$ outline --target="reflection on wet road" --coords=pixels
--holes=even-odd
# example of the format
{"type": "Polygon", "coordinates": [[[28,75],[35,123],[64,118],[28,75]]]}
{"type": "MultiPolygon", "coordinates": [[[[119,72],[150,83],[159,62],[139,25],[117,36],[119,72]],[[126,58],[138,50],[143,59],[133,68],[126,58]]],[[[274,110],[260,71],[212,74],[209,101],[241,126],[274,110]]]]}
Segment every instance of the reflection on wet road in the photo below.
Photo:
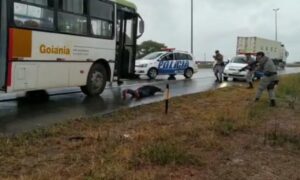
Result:
{"type": "MultiPolygon", "coordinates": [[[[67,120],[82,117],[105,114],[126,107],[131,107],[163,100],[163,95],[157,95],[152,98],[148,98],[140,101],[133,101],[129,100],[123,101],[121,97],[121,91],[126,88],[130,88],[135,89],[145,84],[153,84],[163,89],[168,82],[170,85],[172,96],[178,96],[195,93],[232,85],[233,83],[224,83],[220,85],[214,83],[214,78],[210,69],[201,69],[199,73],[191,80],[186,80],[178,75],[178,81],[167,81],[165,77],[161,77],[155,81],[149,81],[145,79],[130,81],[126,82],[122,87],[114,86],[108,86],[101,96],[94,98],[88,98],[79,91],[79,88],[71,88],[60,90],[53,90],[49,91],[49,94],[62,94],[60,95],[52,95],[47,102],[32,102],[20,97],[16,100],[4,102],[0,102],[0,134],[14,134],[34,129],[38,127],[44,127],[67,120]]],[[[0,100],[7,99],[13,99],[17,96],[22,96],[22,94],[7,94],[3,95],[0,95],[0,100]]],[[[300,68],[290,68],[283,73],[293,73],[300,72],[300,68]]],[[[243,85],[243,83],[234,83],[236,85],[243,85]]]]}

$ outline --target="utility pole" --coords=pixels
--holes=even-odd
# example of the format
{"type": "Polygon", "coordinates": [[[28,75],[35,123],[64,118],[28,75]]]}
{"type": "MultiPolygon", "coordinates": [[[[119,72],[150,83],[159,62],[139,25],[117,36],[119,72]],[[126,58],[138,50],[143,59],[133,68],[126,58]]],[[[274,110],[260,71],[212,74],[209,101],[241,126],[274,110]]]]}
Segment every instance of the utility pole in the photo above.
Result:
{"type": "Polygon", "coordinates": [[[280,9],[278,8],[272,10],[275,12],[275,39],[277,42],[278,38],[278,25],[277,18],[277,14],[280,9]]]}
{"type": "Polygon", "coordinates": [[[194,7],[193,9],[193,3],[194,5],[193,0],[191,0],[191,54],[195,53],[194,52],[194,49],[193,44],[194,46],[193,39],[194,38],[193,35],[194,37],[193,32],[194,34],[193,29],[193,24],[194,22],[193,17],[194,19],[193,15],[194,17],[193,11],[194,7]]]}

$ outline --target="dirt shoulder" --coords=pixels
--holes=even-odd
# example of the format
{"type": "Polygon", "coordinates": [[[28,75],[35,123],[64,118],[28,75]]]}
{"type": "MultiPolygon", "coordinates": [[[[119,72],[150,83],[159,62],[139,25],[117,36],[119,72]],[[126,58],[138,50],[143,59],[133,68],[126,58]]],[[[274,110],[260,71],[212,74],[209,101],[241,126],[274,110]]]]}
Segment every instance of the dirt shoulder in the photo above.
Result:
{"type": "Polygon", "coordinates": [[[87,119],[79,119],[47,129],[24,134],[17,137],[0,137],[0,179],[139,179],[281,179],[300,179],[300,108],[297,98],[300,94],[300,74],[281,78],[282,82],[278,90],[279,101],[277,108],[269,108],[266,95],[258,104],[253,102],[255,91],[245,89],[241,87],[234,87],[171,99],[170,106],[170,114],[164,115],[164,102],[129,109],[125,109],[107,116],[87,119]]]}

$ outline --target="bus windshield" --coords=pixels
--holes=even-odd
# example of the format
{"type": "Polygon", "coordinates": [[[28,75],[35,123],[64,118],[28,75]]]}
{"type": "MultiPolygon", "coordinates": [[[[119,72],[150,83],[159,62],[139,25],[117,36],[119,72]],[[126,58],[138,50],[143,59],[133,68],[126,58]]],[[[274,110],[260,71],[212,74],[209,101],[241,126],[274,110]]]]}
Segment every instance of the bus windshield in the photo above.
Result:
{"type": "Polygon", "coordinates": [[[144,60],[151,60],[155,59],[159,57],[164,53],[160,52],[154,52],[152,53],[151,53],[142,58],[144,60]]]}

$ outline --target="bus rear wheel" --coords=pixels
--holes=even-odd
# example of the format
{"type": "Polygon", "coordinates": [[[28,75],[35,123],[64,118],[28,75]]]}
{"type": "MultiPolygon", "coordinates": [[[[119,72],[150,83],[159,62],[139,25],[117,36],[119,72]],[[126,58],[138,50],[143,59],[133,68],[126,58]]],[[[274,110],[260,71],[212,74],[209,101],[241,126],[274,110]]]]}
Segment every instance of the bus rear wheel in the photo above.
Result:
{"type": "Polygon", "coordinates": [[[106,86],[107,78],[107,71],[105,67],[101,64],[94,64],[91,68],[89,73],[88,75],[87,82],[86,86],[82,86],[81,88],[82,92],[88,96],[99,96],[104,90],[106,86]]]}

